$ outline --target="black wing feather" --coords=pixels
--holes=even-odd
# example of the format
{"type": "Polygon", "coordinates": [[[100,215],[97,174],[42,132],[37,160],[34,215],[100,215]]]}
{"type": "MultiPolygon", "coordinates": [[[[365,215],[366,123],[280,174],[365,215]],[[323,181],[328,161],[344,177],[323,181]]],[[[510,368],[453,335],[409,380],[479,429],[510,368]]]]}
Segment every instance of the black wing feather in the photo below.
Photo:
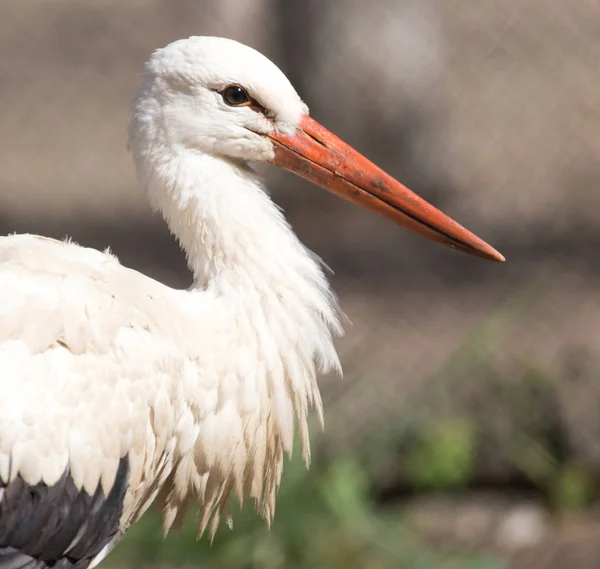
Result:
{"type": "Polygon", "coordinates": [[[1,495],[0,504],[0,569],[84,569],[99,552],[111,541],[118,531],[129,474],[129,459],[125,456],[120,462],[114,483],[108,495],[104,495],[100,485],[92,496],[85,491],[76,489],[68,469],[55,485],[49,486],[42,483],[32,486],[28,485],[20,476],[7,485],[0,480],[1,495]]]}

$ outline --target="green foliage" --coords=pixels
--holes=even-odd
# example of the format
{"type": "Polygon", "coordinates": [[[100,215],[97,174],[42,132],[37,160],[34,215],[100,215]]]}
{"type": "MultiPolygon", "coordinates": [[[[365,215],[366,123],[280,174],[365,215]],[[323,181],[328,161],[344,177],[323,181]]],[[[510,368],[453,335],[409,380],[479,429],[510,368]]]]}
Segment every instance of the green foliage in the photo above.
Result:
{"type": "Polygon", "coordinates": [[[560,509],[579,509],[589,505],[593,497],[594,491],[594,482],[593,475],[590,470],[581,466],[571,465],[565,465],[556,472],[549,483],[550,495],[555,506],[560,509]]]}
{"type": "Polygon", "coordinates": [[[474,423],[457,419],[449,421],[443,421],[427,426],[420,435],[418,441],[409,452],[406,461],[406,467],[409,480],[416,488],[428,490],[455,490],[465,487],[471,479],[473,475],[476,452],[476,433],[474,423]]]}

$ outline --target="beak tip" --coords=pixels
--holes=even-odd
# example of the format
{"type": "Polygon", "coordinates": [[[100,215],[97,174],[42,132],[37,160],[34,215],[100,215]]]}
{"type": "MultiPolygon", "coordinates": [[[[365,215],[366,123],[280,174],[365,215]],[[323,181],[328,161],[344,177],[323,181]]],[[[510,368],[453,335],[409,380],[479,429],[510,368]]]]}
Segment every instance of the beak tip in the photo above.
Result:
{"type": "Polygon", "coordinates": [[[486,258],[493,261],[500,263],[505,263],[506,259],[501,253],[492,247],[488,246],[489,248],[485,253],[486,258]]]}

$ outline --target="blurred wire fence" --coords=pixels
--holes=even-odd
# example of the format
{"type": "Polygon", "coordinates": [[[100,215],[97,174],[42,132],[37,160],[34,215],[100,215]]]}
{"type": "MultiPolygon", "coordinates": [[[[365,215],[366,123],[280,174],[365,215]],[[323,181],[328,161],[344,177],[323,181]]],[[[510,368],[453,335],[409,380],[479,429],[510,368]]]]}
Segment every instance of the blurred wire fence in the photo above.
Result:
{"type": "MultiPolygon", "coordinates": [[[[153,49],[188,35],[224,35],[254,46],[275,61],[291,79],[315,117],[386,170],[496,246],[509,260],[503,267],[475,260],[420,240],[285,173],[265,171],[269,187],[304,242],[334,268],[333,282],[352,324],[340,344],[345,380],[323,379],[327,429],[317,441],[317,458],[352,457],[349,480],[366,479],[368,501],[409,514],[428,550],[446,552],[442,558],[429,559],[433,567],[502,567],[487,559],[447,557],[448,548],[487,554],[515,567],[597,567],[600,527],[595,511],[600,469],[600,399],[597,386],[600,324],[599,186],[600,118],[598,107],[600,48],[600,3],[594,0],[569,3],[549,0],[495,2],[456,0],[246,0],[2,0],[0,16],[0,230],[65,235],[89,246],[111,247],[124,262],[172,285],[183,286],[189,282],[183,259],[162,223],[151,215],[136,185],[124,142],[130,104],[142,66],[153,49]],[[585,516],[563,513],[579,506],[587,508],[585,516]],[[431,491],[450,495],[435,502],[431,491]]],[[[333,561],[324,554],[313,557],[311,567],[389,566],[351,555],[333,561]]],[[[297,557],[292,561],[270,542],[267,558],[240,567],[303,567],[297,557]]],[[[304,488],[305,500],[324,500],[318,471],[313,494],[304,488]]],[[[369,510],[367,527],[382,522],[369,510]]],[[[407,557],[394,566],[418,566],[407,557]]],[[[219,567],[238,567],[228,558],[219,567]]],[[[290,497],[291,519],[298,508],[290,497]]]]}

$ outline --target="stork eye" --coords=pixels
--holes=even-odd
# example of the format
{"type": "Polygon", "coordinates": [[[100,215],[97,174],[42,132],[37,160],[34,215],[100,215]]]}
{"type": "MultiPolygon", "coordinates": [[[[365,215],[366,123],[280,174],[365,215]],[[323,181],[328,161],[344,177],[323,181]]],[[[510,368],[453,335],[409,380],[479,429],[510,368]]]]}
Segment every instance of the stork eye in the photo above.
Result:
{"type": "Polygon", "coordinates": [[[251,100],[245,89],[238,85],[232,85],[225,88],[221,93],[224,101],[230,106],[235,106],[233,107],[248,105],[251,103],[251,100]]]}

